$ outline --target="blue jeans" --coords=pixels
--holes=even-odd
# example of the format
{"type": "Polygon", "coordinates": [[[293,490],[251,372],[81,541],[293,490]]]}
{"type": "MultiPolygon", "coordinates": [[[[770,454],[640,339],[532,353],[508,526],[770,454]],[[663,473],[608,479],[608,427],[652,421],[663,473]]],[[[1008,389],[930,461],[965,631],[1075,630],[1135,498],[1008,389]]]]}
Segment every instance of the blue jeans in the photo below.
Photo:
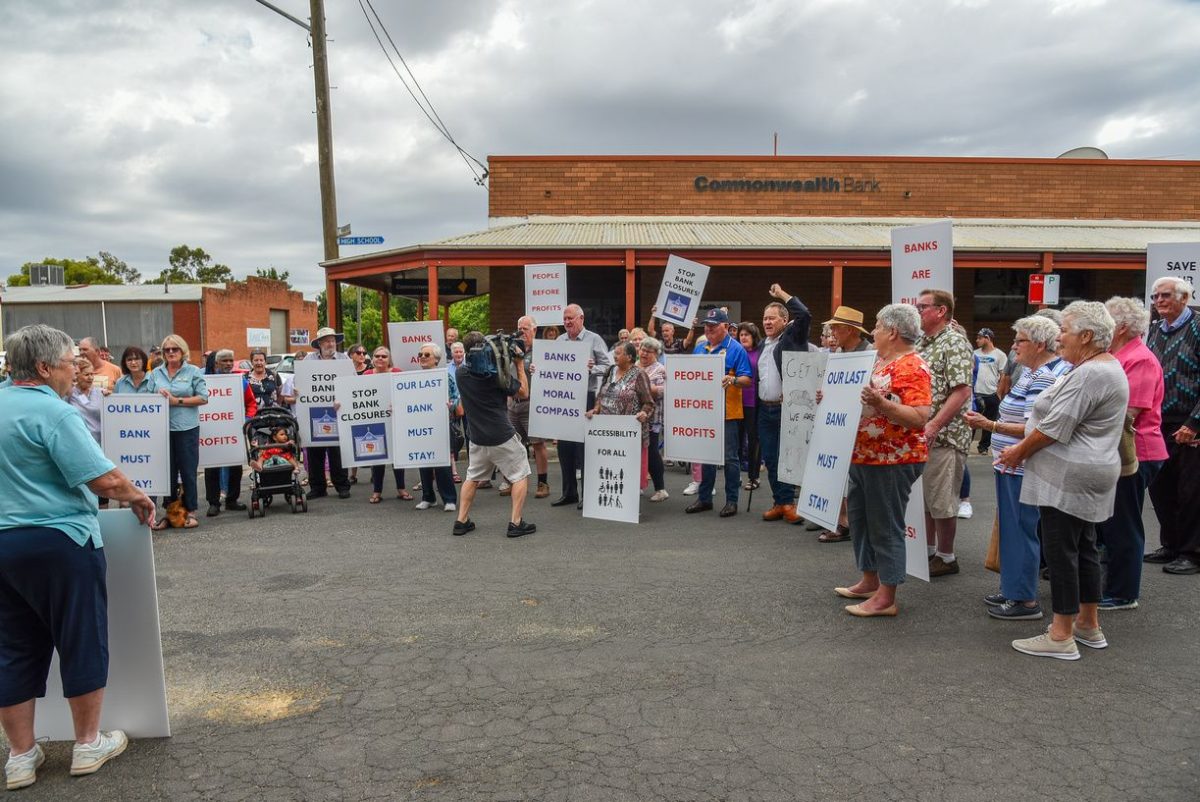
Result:
{"type": "Polygon", "coordinates": [[[907,562],[905,540],[906,533],[905,514],[912,486],[924,469],[924,463],[896,465],[864,465],[852,463],[849,470],[848,483],[848,517],[857,566],[862,572],[877,572],[881,584],[897,587],[905,581],[907,562]]]}
{"type": "MultiPolygon", "coordinates": [[[[740,486],[740,462],[739,453],[740,449],[738,420],[725,420],[724,425],[724,462],[726,504],[737,505],[740,486]]],[[[698,495],[701,502],[712,503],[715,486],[717,467],[713,465],[702,465],[701,482],[698,495]]]]}
{"type": "Polygon", "coordinates": [[[1038,580],[1041,555],[1041,543],[1038,533],[1039,512],[1037,507],[1020,503],[1019,499],[1024,476],[997,472],[995,474],[997,507],[999,524],[999,546],[1001,585],[1001,594],[1007,599],[1022,601],[1035,601],[1038,597],[1038,580]]]}
{"type": "Polygon", "coordinates": [[[437,491],[441,496],[443,503],[456,503],[457,499],[456,491],[450,466],[443,466],[434,468],[424,467],[418,469],[422,490],[422,500],[431,504],[435,502],[434,484],[436,480],[437,491]]]}
{"type": "Polygon", "coordinates": [[[1139,598],[1142,572],[1142,559],[1145,548],[1145,534],[1142,514],[1146,490],[1160,471],[1164,461],[1140,461],[1138,471],[1132,475],[1118,479],[1113,516],[1103,523],[1097,525],[1097,538],[1107,555],[1107,568],[1104,586],[1104,596],[1123,600],[1139,598]]]}
{"type": "Polygon", "coordinates": [[[759,443],[763,459],[766,463],[768,480],[772,493],[774,506],[795,504],[796,489],[793,485],[780,481],[778,477],[778,465],[780,449],[782,405],[765,405],[760,402],[758,409],[758,423],[759,443]]]}
{"type": "Polygon", "coordinates": [[[170,490],[163,500],[164,507],[176,500],[176,487],[181,484],[183,491],[183,503],[187,512],[195,512],[198,508],[197,480],[199,455],[199,426],[186,430],[169,432],[169,484],[170,490]]]}

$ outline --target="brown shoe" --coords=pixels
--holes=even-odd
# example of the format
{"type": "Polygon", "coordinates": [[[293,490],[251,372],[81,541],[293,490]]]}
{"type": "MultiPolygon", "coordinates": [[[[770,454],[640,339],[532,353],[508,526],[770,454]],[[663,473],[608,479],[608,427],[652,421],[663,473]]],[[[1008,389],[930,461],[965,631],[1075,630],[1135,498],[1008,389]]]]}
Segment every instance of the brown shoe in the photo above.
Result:
{"type": "Polygon", "coordinates": [[[509,484],[504,484],[499,490],[499,496],[506,497],[511,496],[512,490],[512,486],[509,484]]]}
{"type": "Polygon", "coordinates": [[[539,482],[537,488],[535,495],[535,498],[547,498],[550,494],[550,486],[545,482],[539,482]]]}
{"type": "Polygon", "coordinates": [[[940,556],[935,555],[929,562],[929,573],[931,577],[935,577],[955,574],[959,573],[959,566],[956,559],[949,562],[944,562],[940,556]]]}
{"type": "Polygon", "coordinates": [[[802,520],[803,520],[802,516],[795,512],[795,505],[784,505],[784,512],[783,517],[788,523],[795,524],[802,520]]]}
{"type": "MultiPolygon", "coordinates": [[[[789,510],[789,505],[774,505],[762,514],[763,521],[775,521],[783,519],[789,510]]],[[[790,507],[791,510],[794,516],[794,507],[790,507]]]]}

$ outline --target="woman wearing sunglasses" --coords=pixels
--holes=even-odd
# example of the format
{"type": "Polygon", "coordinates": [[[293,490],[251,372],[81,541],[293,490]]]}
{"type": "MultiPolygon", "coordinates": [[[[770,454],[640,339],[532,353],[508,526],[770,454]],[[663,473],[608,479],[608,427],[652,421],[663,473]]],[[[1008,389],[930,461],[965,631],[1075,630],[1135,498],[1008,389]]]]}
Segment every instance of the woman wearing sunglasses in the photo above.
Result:
{"type": "MultiPolygon", "coordinates": [[[[161,348],[164,361],[151,372],[151,389],[167,399],[169,414],[169,435],[170,493],[163,499],[164,507],[175,501],[178,487],[182,487],[183,503],[187,514],[183,528],[197,528],[198,520],[195,514],[198,508],[197,478],[199,455],[199,407],[208,403],[208,392],[203,373],[200,368],[189,363],[190,352],[186,341],[177,334],[170,334],[163,340],[161,348]]],[[[167,528],[169,519],[165,516],[152,527],[157,531],[167,528]]]]}

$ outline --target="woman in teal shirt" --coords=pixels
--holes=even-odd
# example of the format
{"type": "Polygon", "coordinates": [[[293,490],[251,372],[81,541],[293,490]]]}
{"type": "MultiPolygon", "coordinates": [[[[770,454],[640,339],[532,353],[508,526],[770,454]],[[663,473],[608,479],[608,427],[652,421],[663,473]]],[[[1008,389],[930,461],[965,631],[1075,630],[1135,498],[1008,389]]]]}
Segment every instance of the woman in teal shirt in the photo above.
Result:
{"type": "Polygon", "coordinates": [[[122,355],[120,363],[123,375],[117,382],[113,392],[123,394],[154,393],[148,371],[148,357],[140,347],[132,346],[125,349],[122,355]]]}
{"type": "MultiPolygon", "coordinates": [[[[168,400],[169,409],[170,469],[169,484],[172,492],[164,498],[164,507],[175,501],[177,486],[182,486],[183,502],[187,515],[184,528],[194,528],[199,525],[195,513],[198,508],[197,477],[199,457],[199,407],[208,403],[208,392],[203,373],[200,368],[187,362],[191,353],[185,340],[177,334],[170,334],[162,341],[163,362],[150,373],[151,390],[158,393],[168,400]]],[[[169,525],[166,516],[154,525],[155,530],[165,529],[169,525]]]]}

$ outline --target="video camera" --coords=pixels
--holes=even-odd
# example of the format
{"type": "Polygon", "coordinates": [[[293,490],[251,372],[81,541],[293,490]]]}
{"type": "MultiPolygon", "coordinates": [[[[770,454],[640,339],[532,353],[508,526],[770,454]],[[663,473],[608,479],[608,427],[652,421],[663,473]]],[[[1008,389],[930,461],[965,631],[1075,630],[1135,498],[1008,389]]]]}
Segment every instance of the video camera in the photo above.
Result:
{"type": "Polygon", "coordinates": [[[471,374],[483,377],[495,376],[499,389],[507,390],[512,380],[518,379],[516,362],[525,356],[525,343],[523,337],[518,333],[497,332],[485,336],[482,343],[470,349],[466,354],[464,363],[471,374]]]}

